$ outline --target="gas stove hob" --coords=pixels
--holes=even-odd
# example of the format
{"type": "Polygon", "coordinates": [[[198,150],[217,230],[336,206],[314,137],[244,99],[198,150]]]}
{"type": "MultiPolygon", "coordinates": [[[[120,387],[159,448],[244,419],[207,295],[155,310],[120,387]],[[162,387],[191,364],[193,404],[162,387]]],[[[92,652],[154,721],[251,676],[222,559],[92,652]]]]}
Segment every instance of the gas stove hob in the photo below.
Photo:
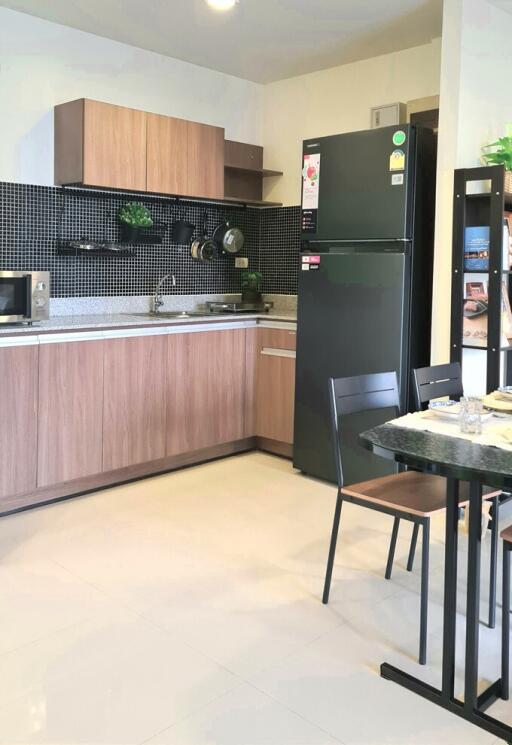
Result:
{"type": "Polygon", "coordinates": [[[268,312],[273,306],[273,302],[248,303],[240,302],[210,302],[206,304],[211,313],[235,313],[268,312]]]}

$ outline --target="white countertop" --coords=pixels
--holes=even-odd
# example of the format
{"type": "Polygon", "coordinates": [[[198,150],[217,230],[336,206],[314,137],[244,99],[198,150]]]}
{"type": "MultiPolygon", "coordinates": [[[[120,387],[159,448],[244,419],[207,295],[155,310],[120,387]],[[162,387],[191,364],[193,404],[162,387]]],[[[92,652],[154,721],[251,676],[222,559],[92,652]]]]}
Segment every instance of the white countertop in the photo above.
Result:
{"type": "Polygon", "coordinates": [[[203,315],[184,318],[171,318],[163,316],[154,316],[133,313],[91,314],[63,316],[55,316],[46,321],[37,322],[32,325],[0,325],[0,337],[11,337],[25,334],[35,336],[52,333],[123,328],[143,328],[159,326],[184,326],[196,324],[231,322],[251,322],[262,325],[266,322],[277,322],[296,323],[296,313],[287,311],[271,311],[267,313],[225,313],[221,314],[207,313],[203,315]]]}

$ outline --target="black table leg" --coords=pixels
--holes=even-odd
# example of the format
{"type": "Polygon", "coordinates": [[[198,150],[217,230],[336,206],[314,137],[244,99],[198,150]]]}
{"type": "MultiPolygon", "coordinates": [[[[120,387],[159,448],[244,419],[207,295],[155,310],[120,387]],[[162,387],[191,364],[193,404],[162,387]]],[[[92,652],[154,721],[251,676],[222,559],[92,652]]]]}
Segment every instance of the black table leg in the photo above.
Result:
{"type": "Polygon", "coordinates": [[[465,699],[465,710],[470,711],[477,707],[478,659],[479,633],[480,593],[480,570],[482,527],[482,486],[477,482],[470,482],[470,489],[468,556],[467,598],[466,617],[465,699]]]}
{"type": "Polygon", "coordinates": [[[456,618],[457,584],[458,519],[459,515],[459,481],[449,478],[447,482],[447,498],[445,540],[444,606],[443,629],[442,695],[448,700],[454,697],[455,668],[456,618]]]}
{"type": "Polygon", "coordinates": [[[381,676],[386,678],[465,719],[495,736],[512,744],[512,727],[487,715],[484,711],[502,695],[502,683],[499,679],[478,697],[477,693],[479,625],[481,524],[482,488],[479,483],[470,483],[470,520],[468,558],[467,617],[465,687],[465,703],[454,698],[456,618],[458,518],[458,481],[448,478],[447,489],[446,541],[445,551],[444,612],[442,677],[442,690],[437,689],[421,680],[387,663],[381,664],[381,676]]]}

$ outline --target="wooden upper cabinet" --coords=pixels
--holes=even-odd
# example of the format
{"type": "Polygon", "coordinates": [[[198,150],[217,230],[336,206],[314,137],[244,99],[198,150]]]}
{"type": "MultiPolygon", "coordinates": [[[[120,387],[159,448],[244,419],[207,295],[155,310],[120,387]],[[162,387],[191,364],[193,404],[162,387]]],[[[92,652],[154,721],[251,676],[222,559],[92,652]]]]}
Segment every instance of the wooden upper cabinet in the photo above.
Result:
{"type": "Polygon", "coordinates": [[[40,344],[39,366],[38,488],[100,473],[102,469],[103,368],[104,343],[101,339],[72,342],[40,344]]]}
{"type": "Polygon", "coordinates": [[[155,114],[147,114],[147,191],[152,192],[175,194],[179,195],[188,193],[188,121],[155,114]]]}
{"type": "Polygon", "coordinates": [[[224,195],[224,129],[218,127],[191,122],[187,122],[188,132],[188,182],[186,194],[190,196],[222,199],[224,195]]]}
{"type": "MultiPolygon", "coordinates": [[[[38,345],[24,345],[22,346],[0,348],[0,378],[2,389],[2,397],[0,423],[0,498],[33,491],[36,487],[37,451],[37,403],[38,345]]],[[[0,500],[0,513],[3,506],[0,500]]]]}
{"type": "Polygon", "coordinates": [[[80,183],[85,185],[146,191],[146,112],[87,99],[79,100],[55,106],[55,183],[60,184],[80,183]]]}
{"type": "Polygon", "coordinates": [[[55,106],[54,117],[55,184],[76,184],[178,195],[222,199],[224,195],[224,128],[212,126],[87,99],[80,99],[55,106]]]}

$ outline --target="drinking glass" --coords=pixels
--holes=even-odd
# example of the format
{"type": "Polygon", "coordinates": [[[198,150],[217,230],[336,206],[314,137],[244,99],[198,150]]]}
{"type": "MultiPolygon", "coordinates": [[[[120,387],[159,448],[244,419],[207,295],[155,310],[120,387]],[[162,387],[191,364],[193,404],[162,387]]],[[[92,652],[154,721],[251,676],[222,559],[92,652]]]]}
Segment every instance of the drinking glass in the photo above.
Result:
{"type": "Polygon", "coordinates": [[[482,430],[482,420],[483,404],[482,399],[475,397],[462,397],[460,401],[459,426],[462,433],[471,434],[481,434],[482,430]]]}

